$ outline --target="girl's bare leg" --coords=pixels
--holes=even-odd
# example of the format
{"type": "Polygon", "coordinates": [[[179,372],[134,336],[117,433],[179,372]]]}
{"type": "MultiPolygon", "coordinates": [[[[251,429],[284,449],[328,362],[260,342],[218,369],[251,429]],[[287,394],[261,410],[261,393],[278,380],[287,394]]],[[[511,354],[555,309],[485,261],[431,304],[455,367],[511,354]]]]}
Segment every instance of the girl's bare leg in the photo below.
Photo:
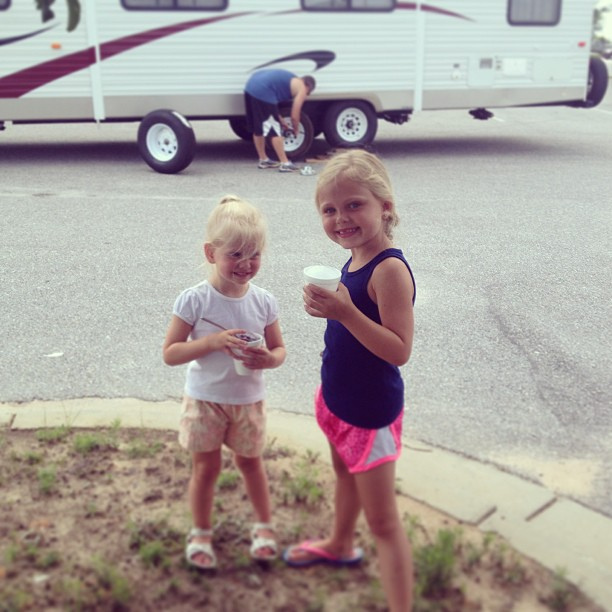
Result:
{"type": "Polygon", "coordinates": [[[370,530],[375,540],[381,572],[381,580],[391,612],[409,612],[412,608],[413,574],[412,551],[397,506],[395,494],[395,462],[390,461],[370,470],[355,475],[356,485],[370,530]]]}
{"type": "MultiPolygon", "coordinates": [[[[215,451],[199,453],[192,453],[192,470],[188,490],[189,502],[194,526],[203,529],[212,529],[212,513],[215,485],[221,469],[221,448],[215,451]]],[[[207,556],[197,552],[192,558],[195,563],[205,566],[209,560],[207,556]]],[[[193,541],[203,543],[212,541],[210,537],[195,537],[193,541]]]]}
{"type": "MultiPolygon", "coordinates": [[[[271,508],[268,479],[263,462],[262,457],[246,457],[235,454],[235,462],[243,477],[248,496],[254,508],[257,518],[257,522],[269,524],[271,521],[271,508]]],[[[261,547],[256,554],[263,559],[275,554],[275,550],[268,547],[261,547]]],[[[261,529],[256,532],[261,537],[275,539],[275,532],[271,529],[261,529]]]]}
{"type": "Polygon", "coordinates": [[[335,511],[333,531],[329,540],[329,546],[325,548],[341,558],[351,557],[353,553],[353,543],[356,525],[361,509],[361,504],[354,475],[349,472],[344,462],[333,447],[331,447],[332,462],[336,476],[335,505],[335,511]]]}
{"type": "MultiPolygon", "coordinates": [[[[353,543],[356,524],[361,510],[360,500],[354,477],[348,470],[333,446],[330,446],[333,465],[336,477],[334,525],[333,523],[332,532],[328,538],[311,542],[314,547],[321,548],[339,558],[350,558],[353,554],[353,543]]],[[[291,552],[290,559],[296,561],[309,560],[313,555],[307,551],[294,548],[291,552]]]]}
{"type": "Polygon", "coordinates": [[[258,521],[264,523],[269,523],[271,519],[271,509],[268,479],[264,466],[262,457],[246,457],[235,454],[235,462],[243,477],[248,496],[254,508],[258,521]]]}

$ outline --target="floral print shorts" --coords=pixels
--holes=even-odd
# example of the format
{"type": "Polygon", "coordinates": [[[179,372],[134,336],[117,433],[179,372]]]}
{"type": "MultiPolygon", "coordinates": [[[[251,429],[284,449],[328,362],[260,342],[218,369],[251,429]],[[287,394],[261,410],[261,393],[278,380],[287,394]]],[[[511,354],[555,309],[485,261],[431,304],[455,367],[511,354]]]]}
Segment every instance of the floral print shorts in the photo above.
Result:
{"type": "Polygon", "coordinates": [[[380,429],[365,429],[351,425],[340,419],[329,410],[322,395],[322,389],[319,385],[315,397],[315,414],[319,426],[346,465],[350,473],[356,473],[370,470],[384,463],[397,460],[401,452],[401,441],[403,410],[393,423],[380,429]]]}
{"type": "Polygon", "coordinates": [[[246,457],[256,457],[262,454],[265,444],[265,430],[266,420],[263,401],[250,404],[238,405],[221,404],[199,400],[186,396],[183,400],[179,429],[179,442],[181,446],[192,452],[209,452],[217,450],[224,444],[238,455],[246,457]]]}

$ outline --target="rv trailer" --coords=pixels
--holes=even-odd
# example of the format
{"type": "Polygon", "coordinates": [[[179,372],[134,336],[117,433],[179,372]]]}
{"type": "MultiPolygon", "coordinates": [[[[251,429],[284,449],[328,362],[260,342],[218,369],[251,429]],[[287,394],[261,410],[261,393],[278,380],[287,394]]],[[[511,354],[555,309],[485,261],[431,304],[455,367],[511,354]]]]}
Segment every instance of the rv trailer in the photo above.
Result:
{"type": "Polygon", "coordinates": [[[0,0],[0,130],[7,124],[59,122],[139,122],[138,146],[146,162],[158,172],[177,173],[189,165],[196,149],[191,120],[226,119],[237,136],[250,140],[244,117],[243,88],[251,72],[267,67],[282,67],[300,75],[313,74],[318,86],[304,106],[298,133],[285,139],[287,152],[293,159],[303,156],[319,133],[334,147],[365,146],[374,140],[380,118],[401,125],[415,112],[465,108],[476,120],[492,117],[491,109],[505,107],[565,105],[583,109],[597,105],[605,95],[609,76],[603,60],[590,54],[593,6],[586,0],[441,0],[406,2],[393,0],[0,0]]]}

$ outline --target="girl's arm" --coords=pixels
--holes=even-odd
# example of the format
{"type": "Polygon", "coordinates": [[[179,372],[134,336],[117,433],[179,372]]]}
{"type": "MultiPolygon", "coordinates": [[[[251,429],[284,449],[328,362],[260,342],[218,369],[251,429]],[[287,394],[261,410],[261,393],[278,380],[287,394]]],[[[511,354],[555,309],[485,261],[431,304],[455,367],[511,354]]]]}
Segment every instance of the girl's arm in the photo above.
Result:
{"type": "Polygon", "coordinates": [[[252,369],[270,369],[278,367],[285,361],[286,355],[286,351],[282,336],[280,325],[278,320],[265,328],[264,332],[265,342],[265,346],[257,348],[248,348],[244,351],[247,356],[243,362],[246,367],[252,369]]]}
{"type": "Polygon", "coordinates": [[[370,297],[377,303],[381,319],[381,324],[372,321],[354,305],[346,288],[341,283],[336,293],[323,290],[313,285],[309,285],[304,289],[306,310],[310,315],[337,320],[345,326],[352,335],[376,356],[394,365],[400,366],[407,362],[411,354],[414,326],[412,299],[414,292],[412,278],[405,264],[397,258],[389,257],[376,266],[369,283],[368,290],[370,297]]]}
{"type": "Polygon", "coordinates": [[[180,365],[202,357],[216,350],[223,350],[227,352],[231,347],[239,348],[246,343],[233,335],[246,330],[232,329],[213,334],[194,340],[188,340],[193,327],[177,316],[173,314],[163,345],[163,358],[165,363],[169,365],[180,365]]]}

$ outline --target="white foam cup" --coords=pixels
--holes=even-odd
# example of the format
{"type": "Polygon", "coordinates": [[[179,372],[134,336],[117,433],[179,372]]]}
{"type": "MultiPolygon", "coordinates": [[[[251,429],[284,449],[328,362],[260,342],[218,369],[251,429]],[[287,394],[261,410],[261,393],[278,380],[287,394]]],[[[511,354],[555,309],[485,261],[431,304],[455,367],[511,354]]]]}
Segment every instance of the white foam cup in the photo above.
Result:
{"type": "MultiPolygon", "coordinates": [[[[263,336],[254,332],[248,332],[245,334],[254,339],[247,341],[246,345],[243,345],[244,348],[255,348],[260,347],[263,343],[263,336]]],[[[256,371],[245,367],[243,363],[240,359],[234,359],[234,364],[236,372],[240,375],[249,375],[256,371]]],[[[241,349],[232,349],[232,352],[236,355],[243,355],[244,353],[241,349]]]]}
{"type": "Polygon", "coordinates": [[[333,267],[321,265],[314,265],[305,268],[303,272],[304,276],[304,281],[308,284],[313,284],[319,287],[332,291],[336,291],[341,277],[341,271],[333,267]]]}

